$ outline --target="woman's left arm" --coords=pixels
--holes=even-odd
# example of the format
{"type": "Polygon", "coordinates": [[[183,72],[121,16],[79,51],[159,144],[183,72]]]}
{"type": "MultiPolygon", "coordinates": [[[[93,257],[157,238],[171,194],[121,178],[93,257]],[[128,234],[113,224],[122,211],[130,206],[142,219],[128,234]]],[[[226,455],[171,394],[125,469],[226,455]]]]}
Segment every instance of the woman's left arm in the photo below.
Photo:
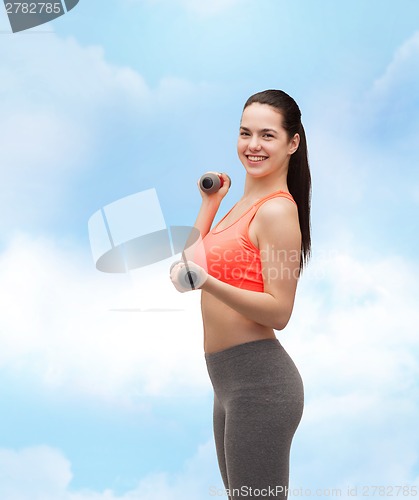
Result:
{"type": "Polygon", "coordinates": [[[282,330],[288,322],[292,312],[299,273],[301,249],[301,236],[298,219],[298,212],[296,206],[286,199],[278,197],[267,201],[259,208],[252,223],[255,231],[260,252],[264,285],[264,292],[257,292],[239,288],[221,281],[209,275],[201,288],[246,317],[258,323],[272,328],[276,330],[282,330]]]}

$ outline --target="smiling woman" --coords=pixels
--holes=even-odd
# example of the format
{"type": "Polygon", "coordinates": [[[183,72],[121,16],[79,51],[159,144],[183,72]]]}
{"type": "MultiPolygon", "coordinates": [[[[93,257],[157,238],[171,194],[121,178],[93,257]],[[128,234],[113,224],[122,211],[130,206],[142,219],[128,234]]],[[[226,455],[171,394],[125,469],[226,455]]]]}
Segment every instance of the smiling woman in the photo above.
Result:
{"type": "Polygon", "coordinates": [[[310,203],[311,181],[305,136],[299,108],[291,97],[279,90],[270,90],[253,95],[245,104],[241,120],[237,151],[246,173],[244,195],[211,231],[210,228],[221,201],[229,189],[229,177],[223,173],[223,186],[216,193],[208,193],[200,189],[203,202],[194,226],[201,232],[206,262],[180,262],[171,268],[171,278],[178,291],[186,291],[185,286],[178,286],[178,278],[188,265],[199,278],[197,287],[202,289],[201,305],[204,330],[204,348],[208,371],[214,390],[214,431],[218,461],[225,487],[230,499],[254,498],[263,490],[269,498],[286,498],[289,478],[289,456],[292,439],[302,416],[304,400],[303,384],[297,368],[276,337],[274,331],[284,329],[291,316],[299,275],[310,254],[310,203]]]}

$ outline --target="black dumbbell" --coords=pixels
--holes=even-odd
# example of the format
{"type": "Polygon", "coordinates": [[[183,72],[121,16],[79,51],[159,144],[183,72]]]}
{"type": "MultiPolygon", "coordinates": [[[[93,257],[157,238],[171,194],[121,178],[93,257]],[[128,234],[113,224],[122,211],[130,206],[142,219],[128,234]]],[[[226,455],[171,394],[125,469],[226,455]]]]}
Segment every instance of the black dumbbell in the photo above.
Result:
{"type": "MultiPolygon", "coordinates": [[[[200,186],[202,190],[208,193],[214,193],[218,191],[224,184],[224,180],[221,175],[212,172],[204,173],[200,179],[200,186]]],[[[231,178],[227,175],[229,182],[229,189],[231,186],[231,178]]]]}

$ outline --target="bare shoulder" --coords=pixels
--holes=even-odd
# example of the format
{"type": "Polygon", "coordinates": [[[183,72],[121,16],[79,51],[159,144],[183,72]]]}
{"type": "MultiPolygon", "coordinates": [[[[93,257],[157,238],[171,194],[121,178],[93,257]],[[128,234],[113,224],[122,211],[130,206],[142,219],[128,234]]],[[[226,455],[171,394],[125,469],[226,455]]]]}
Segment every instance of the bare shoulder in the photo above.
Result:
{"type": "Polygon", "coordinates": [[[273,245],[284,248],[300,248],[301,242],[301,233],[299,224],[298,211],[297,206],[292,201],[285,197],[275,197],[263,203],[259,208],[254,219],[254,225],[251,232],[254,241],[259,248],[261,248],[266,245],[273,245]]]}
{"type": "Polygon", "coordinates": [[[293,221],[298,223],[298,210],[295,203],[286,197],[279,196],[264,202],[259,208],[254,219],[257,219],[259,223],[263,225],[270,224],[277,222],[293,221]]]}

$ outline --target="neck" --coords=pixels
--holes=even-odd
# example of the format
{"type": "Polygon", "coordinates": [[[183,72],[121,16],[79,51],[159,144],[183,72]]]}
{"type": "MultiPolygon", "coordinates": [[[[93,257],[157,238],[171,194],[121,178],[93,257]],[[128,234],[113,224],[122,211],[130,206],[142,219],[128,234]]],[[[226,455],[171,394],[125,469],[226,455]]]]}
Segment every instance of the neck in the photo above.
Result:
{"type": "Polygon", "coordinates": [[[246,174],[244,193],[243,198],[246,198],[250,200],[257,199],[267,195],[273,192],[281,190],[288,192],[287,179],[287,172],[284,172],[279,175],[277,173],[275,177],[269,175],[257,178],[246,174]]]}

